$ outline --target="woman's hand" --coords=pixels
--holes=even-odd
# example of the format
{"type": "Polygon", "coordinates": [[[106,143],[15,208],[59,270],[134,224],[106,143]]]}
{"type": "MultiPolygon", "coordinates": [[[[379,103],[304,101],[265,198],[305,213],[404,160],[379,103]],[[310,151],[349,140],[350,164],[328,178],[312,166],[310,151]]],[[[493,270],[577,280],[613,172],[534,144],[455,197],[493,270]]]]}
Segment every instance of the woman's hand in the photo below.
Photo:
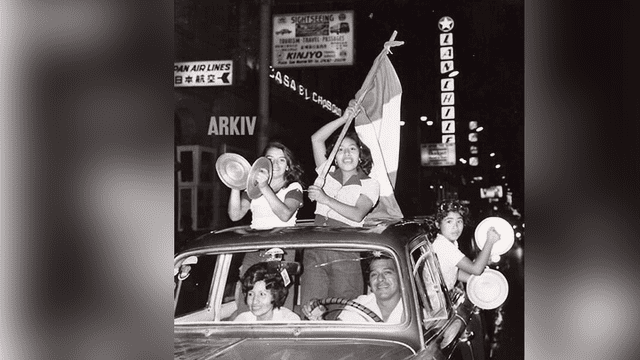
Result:
{"type": "Polygon", "coordinates": [[[330,198],[326,194],[322,189],[322,188],[315,185],[310,185],[308,189],[308,197],[309,197],[311,201],[317,201],[317,202],[322,204],[326,204],[328,198],[330,198]]]}
{"type": "Polygon", "coordinates": [[[353,105],[352,106],[351,101],[349,105],[345,110],[344,115],[345,120],[346,119],[350,118],[348,117],[353,117],[355,116],[357,112],[355,106],[355,101],[353,105]]]}
{"type": "Polygon", "coordinates": [[[263,169],[261,169],[256,175],[255,180],[257,184],[260,189],[264,189],[266,187],[270,185],[268,183],[269,179],[269,175],[267,170],[263,169]]]}

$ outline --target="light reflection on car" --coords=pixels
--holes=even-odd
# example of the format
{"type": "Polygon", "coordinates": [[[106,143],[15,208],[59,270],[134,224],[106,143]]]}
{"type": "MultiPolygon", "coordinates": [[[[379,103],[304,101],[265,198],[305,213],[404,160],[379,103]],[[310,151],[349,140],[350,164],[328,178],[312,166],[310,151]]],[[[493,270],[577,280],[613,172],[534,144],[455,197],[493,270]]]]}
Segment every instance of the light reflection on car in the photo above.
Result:
{"type": "Polygon", "coordinates": [[[425,231],[419,222],[407,221],[377,223],[360,228],[315,227],[310,223],[299,224],[294,227],[265,230],[252,230],[247,227],[237,227],[210,233],[191,242],[175,256],[174,267],[175,293],[174,342],[175,359],[255,359],[259,358],[322,359],[332,358],[367,359],[448,359],[465,329],[472,310],[447,293],[436,258],[432,250],[425,231]],[[372,254],[383,254],[393,259],[398,270],[405,313],[401,322],[396,324],[378,322],[364,312],[344,305],[338,310],[358,313],[363,321],[347,322],[338,320],[312,321],[307,320],[289,321],[233,322],[244,302],[239,283],[243,258],[250,256],[285,274],[290,281],[288,298],[285,305],[300,314],[300,293],[305,284],[300,282],[300,275],[304,270],[302,259],[303,251],[310,248],[355,252],[362,256],[348,260],[361,262],[364,277],[366,263],[372,254]]]}

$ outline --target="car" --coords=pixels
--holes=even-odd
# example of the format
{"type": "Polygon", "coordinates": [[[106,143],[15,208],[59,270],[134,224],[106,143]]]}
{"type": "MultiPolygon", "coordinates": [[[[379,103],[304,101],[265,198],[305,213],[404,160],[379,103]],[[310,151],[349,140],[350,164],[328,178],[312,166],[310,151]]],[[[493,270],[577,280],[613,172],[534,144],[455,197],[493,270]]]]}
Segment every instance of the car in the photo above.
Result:
{"type": "Polygon", "coordinates": [[[350,30],[349,24],[346,22],[342,22],[339,24],[337,24],[330,27],[330,33],[334,33],[338,34],[343,33],[348,33],[350,30]]]}
{"type": "Polygon", "coordinates": [[[292,33],[292,31],[288,29],[285,28],[275,32],[276,35],[283,35],[292,33]]]}
{"type": "Polygon", "coordinates": [[[447,292],[437,259],[431,247],[428,229],[418,220],[405,219],[401,220],[380,220],[361,227],[329,227],[315,226],[309,221],[299,221],[295,226],[265,230],[255,230],[245,226],[238,226],[209,233],[191,241],[174,256],[174,359],[449,359],[464,333],[474,310],[459,298],[447,292]],[[233,321],[244,301],[240,288],[242,259],[249,256],[284,274],[290,283],[288,302],[284,305],[299,313],[301,305],[300,292],[305,285],[301,280],[301,275],[305,270],[302,256],[306,249],[322,249],[355,253],[360,255],[349,260],[361,263],[363,269],[372,256],[384,255],[393,260],[398,271],[404,313],[399,323],[385,323],[370,310],[347,299],[334,298],[316,299],[308,303],[313,306],[334,304],[334,309],[322,314],[323,319],[332,319],[326,314],[332,311],[352,312],[361,317],[361,321],[346,321],[334,320],[316,321],[308,320],[303,315],[299,321],[261,321],[237,322],[233,321]]]}

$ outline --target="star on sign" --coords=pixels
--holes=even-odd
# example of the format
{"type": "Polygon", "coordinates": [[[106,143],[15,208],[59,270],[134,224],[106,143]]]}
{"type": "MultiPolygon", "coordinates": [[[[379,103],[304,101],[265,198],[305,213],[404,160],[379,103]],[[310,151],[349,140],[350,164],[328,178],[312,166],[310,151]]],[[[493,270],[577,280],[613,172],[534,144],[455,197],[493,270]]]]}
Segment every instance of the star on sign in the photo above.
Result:
{"type": "Polygon", "coordinates": [[[439,20],[438,25],[439,29],[446,32],[452,30],[454,26],[454,22],[453,19],[447,16],[444,16],[439,20]]]}

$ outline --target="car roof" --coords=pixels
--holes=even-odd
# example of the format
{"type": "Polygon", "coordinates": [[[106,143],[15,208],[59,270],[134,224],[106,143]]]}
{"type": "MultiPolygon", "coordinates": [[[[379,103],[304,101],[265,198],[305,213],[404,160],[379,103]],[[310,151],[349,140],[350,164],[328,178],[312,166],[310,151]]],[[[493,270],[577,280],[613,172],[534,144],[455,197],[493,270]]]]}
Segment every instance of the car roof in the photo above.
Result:
{"type": "Polygon", "coordinates": [[[179,253],[191,252],[197,250],[214,248],[235,247],[275,243],[275,242],[294,245],[299,244],[319,244],[323,243],[376,245],[401,249],[417,236],[426,233],[419,221],[407,220],[383,220],[365,224],[363,227],[338,227],[316,226],[310,221],[300,221],[295,226],[262,230],[252,229],[248,226],[239,226],[211,232],[190,241],[181,248],[179,253]]]}

